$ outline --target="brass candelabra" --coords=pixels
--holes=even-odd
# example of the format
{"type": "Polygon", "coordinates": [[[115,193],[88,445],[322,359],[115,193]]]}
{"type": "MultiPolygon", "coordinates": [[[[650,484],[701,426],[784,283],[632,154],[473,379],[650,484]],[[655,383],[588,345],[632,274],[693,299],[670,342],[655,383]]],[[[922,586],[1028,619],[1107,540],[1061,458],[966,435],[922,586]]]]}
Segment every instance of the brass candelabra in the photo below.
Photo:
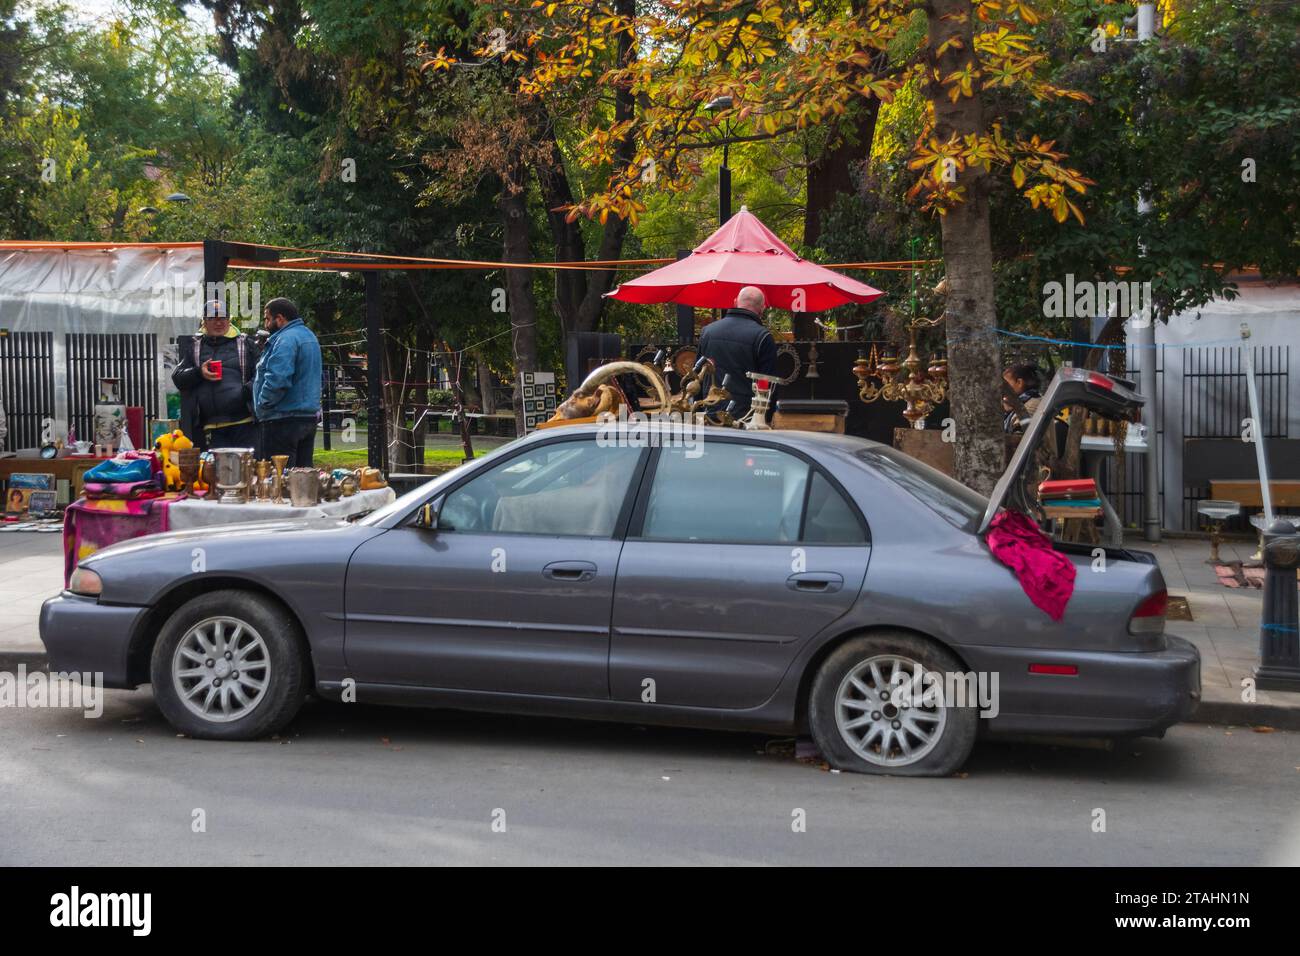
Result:
{"type": "Polygon", "coordinates": [[[931,357],[928,365],[919,357],[916,340],[918,328],[936,326],[942,319],[915,319],[908,325],[909,339],[906,357],[900,362],[896,353],[887,352],[880,356],[874,343],[869,356],[860,352],[852,370],[859,381],[859,397],[865,404],[880,400],[907,403],[902,415],[917,430],[925,428],[925,419],[944,398],[947,390],[947,360],[936,355],[931,357]]]}

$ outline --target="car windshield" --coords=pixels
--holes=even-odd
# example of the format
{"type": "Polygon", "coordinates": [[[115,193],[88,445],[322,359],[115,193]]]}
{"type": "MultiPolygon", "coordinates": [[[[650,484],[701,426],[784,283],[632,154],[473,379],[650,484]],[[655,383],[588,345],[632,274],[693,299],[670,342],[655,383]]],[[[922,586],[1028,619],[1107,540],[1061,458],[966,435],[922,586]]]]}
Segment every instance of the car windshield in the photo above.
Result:
{"type": "Polygon", "coordinates": [[[976,531],[988,503],[988,499],[938,470],[902,452],[887,446],[878,446],[860,451],[856,454],[864,463],[906,490],[926,506],[956,527],[972,533],[976,531]]]}

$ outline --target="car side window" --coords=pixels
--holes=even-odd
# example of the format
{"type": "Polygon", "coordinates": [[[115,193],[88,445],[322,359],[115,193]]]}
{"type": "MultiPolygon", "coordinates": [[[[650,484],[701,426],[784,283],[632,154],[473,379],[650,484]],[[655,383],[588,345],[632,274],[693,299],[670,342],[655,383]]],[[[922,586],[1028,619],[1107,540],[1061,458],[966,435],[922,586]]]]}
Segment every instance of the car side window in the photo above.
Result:
{"type": "Polygon", "coordinates": [[[513,457],[450,492],[438,516],[439,530],[473,533],[488,532],[522,534],[607,537],[613,534],[641,453],[640,448],[601,446],[594,441],[567,441],[543,446],[513,457]]]}
{"type": "Polygon", "coordinates": [[[775,448],[726,442],[712,442],[696,448],[662,448],[646,507],[641,536],[647,539],[753,543],[798,542],[809,466],[801,459],[775,448]]]}
{"type": "Polygon", "coordinates": [[[867,540],[860,520],[848,501],[820,472],[814,472],[810,486],[801,541],[808,543],[853,544],[863,543],[867,540]]]}

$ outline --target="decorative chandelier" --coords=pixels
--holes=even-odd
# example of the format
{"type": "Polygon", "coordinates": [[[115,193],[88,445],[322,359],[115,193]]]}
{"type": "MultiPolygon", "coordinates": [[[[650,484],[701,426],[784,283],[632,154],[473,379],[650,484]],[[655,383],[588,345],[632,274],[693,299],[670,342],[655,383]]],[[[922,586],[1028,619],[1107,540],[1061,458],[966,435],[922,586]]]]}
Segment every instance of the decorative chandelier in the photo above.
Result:
{"type": "MultiPolygon", "coordinates": [[[[878,355],[876,345],[872,344],[870,358],[860,351],[852,370],[859,381],[859,397],[866,404],[882,399],[891,402],[905,401],[904,417],[915,430],[924,429],[926,418],[944,398],[947,388],[947,360],[936,353],[925,367],[917,352],[917,329],[935,327],[943,318],[921,319],[918,314],[916,255],[919,237],[914,237],[910,243],[912,258],[910,299],[912,318],[907,327],[909,336],[907,357],[900,363],[895,352],[888,352],[882,357],[878,355]],[[871,381],[873,377],[879,381],[878,385],[871,381]]],[[[934,289],[946,295],[946,278],[934,289]]]]}
{"type": "Polygon", "coordinates": [[[852,370],[859,381],[859,398],[867,404],[881,399],[891,402],[905,401],[904,416],[914,429],[924,429],[926,418],[945,397],[947,386],[947,360],[937,355],[932,356],[927,367],[918,354],[916,340],[918,328],[936,326],[942,319],[925,320],[917,318],[908,324],[909,339],[907,356],[900,362],[896,354],[889,351],[879,357],[876,345],[872,345],[869,357],[860,351],[852,370]]]}

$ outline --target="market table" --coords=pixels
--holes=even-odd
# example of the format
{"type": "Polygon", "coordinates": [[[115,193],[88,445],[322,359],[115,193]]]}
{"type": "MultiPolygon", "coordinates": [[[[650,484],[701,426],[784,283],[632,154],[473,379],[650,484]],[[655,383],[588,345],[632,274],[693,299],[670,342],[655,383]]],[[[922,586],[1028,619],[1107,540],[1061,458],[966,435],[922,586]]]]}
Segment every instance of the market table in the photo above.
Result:
{"type": "Polygon", "coordinates": [[[81,456],[64,454],[52,459],[41,458],[37,449],[21,449],[12,457],[0,458],[0,478],[7,483],[10,476],[16,473],[52,474],[57,480],[69,481],[69,500],[75,500],[81,493],[85,472],[107,459],[94,456],[81,456]]]}
{"type": "Polygon", "coordinates": [[[256,521],[314,517],[344,518],[374,510],[396,499],[393,488],[384,487],[360,491],[352,496],[307,507],[296,507],[288,503],[257,502],[224,504],[197,498],[187,498],[171,503],[168,509],[169,530],[181,530],[200,527],[256,521]]]}
{"type": "Polygon", "coordinates": [[[345,518],[377,509],[396,499],[392,487],[362,490],[352,496],[304,507],[269,502],[223,503],[172,493],[149,499],[129,500],[110,498],[77,500],[65,510],[63,541],[65,558],[65,585],[78,561],[109,545],[130,539],[163,532],[241,523],[317,517],[345,518]]]}

